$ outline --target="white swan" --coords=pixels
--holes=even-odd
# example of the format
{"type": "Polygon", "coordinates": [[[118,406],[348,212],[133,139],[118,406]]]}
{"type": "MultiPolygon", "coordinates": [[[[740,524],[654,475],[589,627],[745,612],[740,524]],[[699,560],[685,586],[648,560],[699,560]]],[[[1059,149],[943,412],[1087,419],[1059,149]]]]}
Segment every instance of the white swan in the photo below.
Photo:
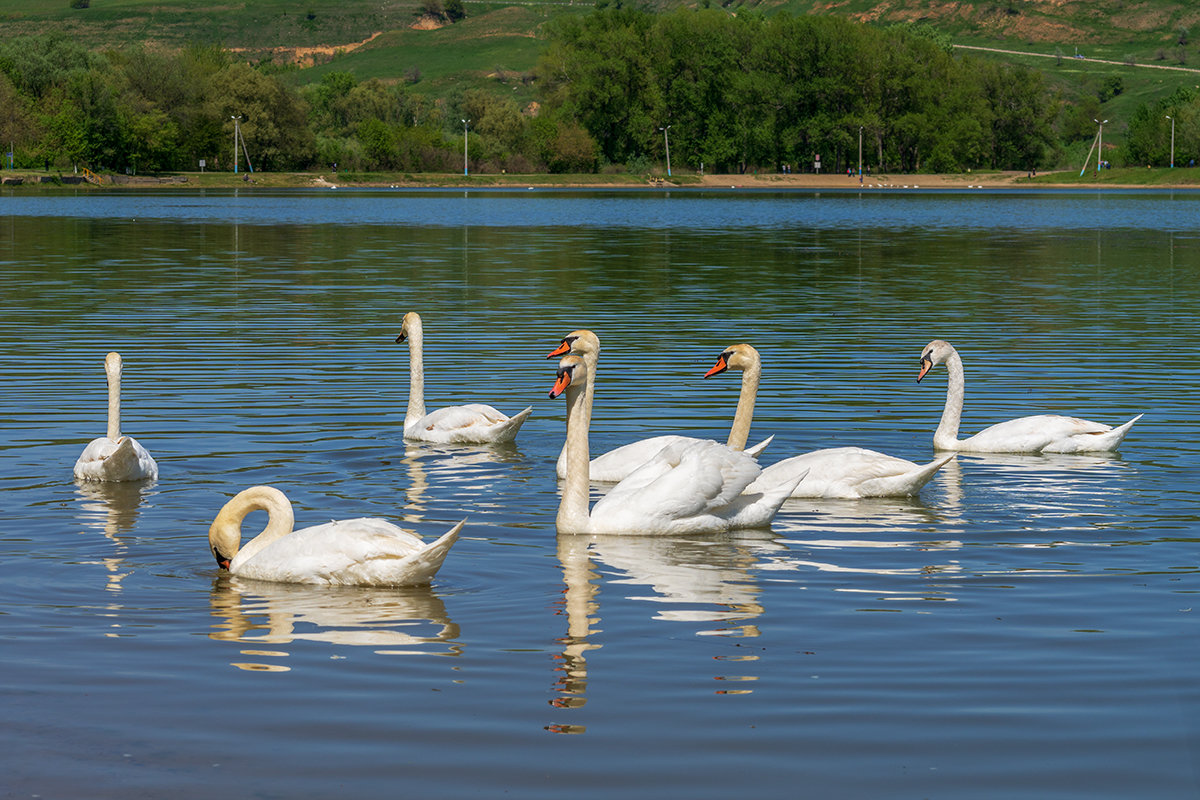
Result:
{"type": "MultiPolygon", "coordinates": [[[[853,499],[858,498],[915,495],[954,454],[921,464],[860,447],[840,447],[822,449],[785,459],[762,469],[762,473],[746,491],[758,491],[790,481],[803,474],[807,475],[792,492],[792,497],[853,499]]],[[[721,353],[715,365],[706,375],[716,375],[731,369],[743,371],[742,398],[756,395],[761,375],[761,356],[750,344],[734,344],[721,353]]]]}
{"type": "Polygon", "coordinates": [[[500,443],[513,441],[524,421],[530,416],[532,408],[528,407],[511,418],[488,405],[474,404],[444,407],[427,414],[424,401],[423,336],[421,317],[415,312],[408,312],[403,319],[401,332],[395,341],[400,342],[408,341],[410,349],[410,394],[404,425],[405,439],[441,443],[500,443]]]}
{"type": "Polygon", "coordinates": [[[1062,415],[1037,415],[1023,417],[995,424],[966,439],[959,440],[958,435],[965,391],[964,371],[960,356],[952,345],[942,340],[933,340],[922,351],[918,383],[935,365],[946,364],[949,375],[946,404],[934,436],[935,449],[973,452],[1050,453],[1098,452],[1115,450],[1141,414],[1115,428],[1105,424],[1062,415]]]}
{"type": "Polygon", "coordinates": [[[282,491],[270,486],[256,486],[241,491],[224,505],[210,526],[208,543],[218,564],[236,576],[267,581],[331,585],[394,586],[427,584],[436,574],[465,522],[461,521],[439,539],[427,544],[418,536],[379,518],[360,518],[337,521],[293,531],[294,517],[291,504],[282,491]],[[260,534],[241,547],[241,524],[246,515],[255,510],[265,510],[269,516],[268,524],[260,534]]]}
{"type": "MultiPolygon", "coordinates": [[[[660,435],[635,441],[608,451],[592,459],[590,463],[590,480],[598,482],[619,482],[667,446],[706,440],[680,435],[660,435]]],[[[572,332],[562,339],[559,346],[547,355],[548,359],[571,353],[584,358],[588,366],[585,403],[590,418],[594,395],[594,384],[600,347],[597,334],[589,330],[581,329],[572,332]]],[[[773,436],[749,448],[745,448],[754,412],[755,392],[748,392],[744,383],[727,444],[732,450],[743,450],[755,458],[772,442],[773,436]]],[[[561,479],[566,476],[566,448],[564,444],[556,465],[557,476],[561,479]]]]}
{"type": "Polygon", "coordinates": [[[702,440],[669,445],[619,483],[589,511],[589,472],[588,437],[590,414],[585,400],[588,365],[583,358],[570,354],[560,361],[551,397],[567,394],[567,471],[555,524],[559,533],[680,534],[713,532],[768,526],[794,486],[787,483],[762,493],[742,494],[761,471],[752,457],[711,441],[702,440]]]}
{"type": "Polygon", "coordinates": [[[81,480],[118,482],[158,478],[158,466],[145,448],[131,437],[120,435],[120,382],[122,367],[122,358],[117,352],[109,352],[105,360],[109,399],[107,435],[93,440],[86,446],[74,465],[74,476],[81,480]]]}

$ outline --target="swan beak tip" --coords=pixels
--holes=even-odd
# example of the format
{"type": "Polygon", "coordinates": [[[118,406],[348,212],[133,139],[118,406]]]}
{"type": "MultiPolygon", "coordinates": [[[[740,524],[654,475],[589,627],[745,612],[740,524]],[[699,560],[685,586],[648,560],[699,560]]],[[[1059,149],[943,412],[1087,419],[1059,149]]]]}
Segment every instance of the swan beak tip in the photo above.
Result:
{"type": "Polygon", "coordinates": [[[402,333],[394,340],[398,343],[404,342],[406,338],[406,334],[402,333]]]}
{"type": "Polygon", "coordinates": [[[707,378],[720,373],[725,372],[728,368],[728,363],[726,357],[723,355],[719,357],[716,364],[705,373],[703,377],[707,378]]]}
{"type": "Polygon", "coordinates": [[[546,359],[550,359],[564,355],[569,351],[569,346],[565,341],[549,353],[547,354],[546,359]]]}

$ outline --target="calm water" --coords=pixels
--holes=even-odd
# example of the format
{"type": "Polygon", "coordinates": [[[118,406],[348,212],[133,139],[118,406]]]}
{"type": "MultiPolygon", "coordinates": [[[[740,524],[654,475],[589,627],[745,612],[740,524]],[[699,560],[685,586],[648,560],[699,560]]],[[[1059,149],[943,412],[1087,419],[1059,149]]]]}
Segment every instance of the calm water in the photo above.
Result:
{"type": "Polygon", "coordinates": [[[0,558],[0,688],[5,797],[579,797],[1060,798],[1180,798],[1200,795],[1200,556],[1200,194],[1131,193],[370,192],[0,196],[0,558]],[[562,439],[565,404],[546,398],[555,365],[543,356],[574,327],[597,330],[603,342],[593,452],[648,434],[681,430],[724,439],[739,385],[734,378],[700,379],[726,345],[747,340],[764,354],[765,376],[752,437],[777,435],[763,462],[821,447],[856,444],[925,462],[945,394],[945,370],[916,385],[920,349],[933,337],[956,343],[968,369],[964,434],[1009,417],[1049,410],[1116,423],[1145,412],[1119,454],[1094,457],[960,456],[914,500],[789,501],[771,530],[684,539],[556,537],[554,460],[562,439]],[[254,584],[219,576],[204,541],[209,521],[230,494],[266,482],[291,496],[300,525],[365,514],[406,521],[427,536],[466,516],[469,525],[430,589],[340,590],[254,584]],[[406,446],[407,349],[393,342],[405,310],[424,314],[428,400],[535,409],[513,448],[406,446]],[[70,468],[87,441],[105,432],[104,354],[124,354],[124,427],[159,459],[159,481],[101,489],[74,484],[70,468]]]}

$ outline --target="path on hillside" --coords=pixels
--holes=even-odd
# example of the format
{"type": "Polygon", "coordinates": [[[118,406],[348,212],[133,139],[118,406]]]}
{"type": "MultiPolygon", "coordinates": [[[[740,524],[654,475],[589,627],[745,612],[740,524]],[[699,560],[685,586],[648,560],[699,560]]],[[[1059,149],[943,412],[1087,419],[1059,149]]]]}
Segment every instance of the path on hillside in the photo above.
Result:
{"type": "Polygon", "coordinates": [[[1144,67],[1187,72],[1192,73],[1200,73],[1200,69],[1175,66],[1153,64],[1131,63],[1075,56],[1071,56],[1024,51],[1019,51],[989,47],[956,44],[952,47],[963,49],[983,51],[1007,54],[1073,60],[1095,63],[1123,66],[1144,67]]]}

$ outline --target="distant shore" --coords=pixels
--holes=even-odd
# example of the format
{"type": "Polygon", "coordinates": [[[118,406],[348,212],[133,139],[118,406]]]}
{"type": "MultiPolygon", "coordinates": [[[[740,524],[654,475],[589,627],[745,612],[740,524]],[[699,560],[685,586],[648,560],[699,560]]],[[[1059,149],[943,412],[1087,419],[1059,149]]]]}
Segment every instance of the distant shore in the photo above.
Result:
{"type": "Polygon", "coordinates": [[[906,174],[858,175],[819,173],[790,174],[772,173],[719,174],[631,175],[626,173],[562,175],[360,173],[314,172],[242,173],[204,172],[130,176],[122,175],[101,175],[98,183],[89,183],[79,174],[65,172],[7,171],[0,173],[4,188],[54,188],[64,185],[93,188],[286,188],[583,188],[605,189],[649,187],[654,188],[841,189],[887,189],[1116,188],[1200,189],[1200,170],[1181,168],[1175,170],[1124,168],[1080,175],[1072,171],[1043,172],[1035,176],[1023,171],[989,171],[943,174],[906,174]]]}

